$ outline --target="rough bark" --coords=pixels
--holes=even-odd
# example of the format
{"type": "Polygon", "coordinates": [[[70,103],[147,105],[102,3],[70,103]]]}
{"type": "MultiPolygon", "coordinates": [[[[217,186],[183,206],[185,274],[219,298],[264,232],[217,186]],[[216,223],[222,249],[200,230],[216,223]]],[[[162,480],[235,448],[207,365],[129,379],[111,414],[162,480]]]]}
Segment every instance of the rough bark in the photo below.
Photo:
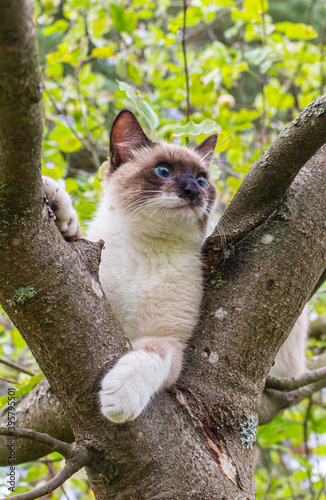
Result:
{"type": "MultiPolygon", "coordinates": [[[[48,214],[42,196],[40,167],[41,113],[40,101],[31,97],[37,75],[34,28],[28,0],[0,0],[1,21],[0,98],[1,135],[0,180],[0,301],[28,344],[62,406],[78,444],[94,451],[97,458],[87,470],[97,500],[139,498],[164,499],[251,499],[255,498],[253,476],[253,446],[257,419],[265,378],[279,347],[326,267],[325,186],[325,150],[302,170],[288,190],[288,186],[306,160],[325,139],[316,125],[325,126],[323,112],[299,121],[291,141],[295,141],[299,132],[298,148],[304,144],[301,133],[307,134],[313,129],[318,137],[309,153],[296,156],[289,168],[289,177],[268,201],[268,207],[257,204],[255,211],[263,215],[244,229],[225,255],[221,255],[216,235],[208,241],[206,248],[207,284],[200,323],[187,351],[185,368],[178,384],[170,391],[160,394],[143,414],[133,422],[120,425],[111,424],[100,415],[97,394],[101,377],[128,347],[128,342],[114,318],[96,278],[101,246],[81,240],[74,243],[65,243],[48,214]],[[15,143],[13,131],[13,122],[22,141],[15,143]],[[14,33],[14,50],[8,33],[14,33]],[[14,51],[16,64],[10,64],[14,51]]],[[[273,184],[275,172],[273,163],[253,167],[273,184]]],[[[242,188],[232,205],[241,207],[247,203],[242,188]]],[[[256,182],[251,173],[245,187],[256,182]]]]}
{"type": "MultiPolygon", "coordinates": [[[[284,193],[291,184],[303,165],[312,157],[325,142],[326,118],[326,96],[324,95],[307,106],[279,135],[259,159],[254,163],[235,196],[222,217],[221,223],[224,228],[224,232],[227,242],[237,240],[244,236],[249,230],[260,225],[283,200],[284,193]]],[[[219,242],[219,234],[217,230],[207,242],[216,246],[219,242]]]]}

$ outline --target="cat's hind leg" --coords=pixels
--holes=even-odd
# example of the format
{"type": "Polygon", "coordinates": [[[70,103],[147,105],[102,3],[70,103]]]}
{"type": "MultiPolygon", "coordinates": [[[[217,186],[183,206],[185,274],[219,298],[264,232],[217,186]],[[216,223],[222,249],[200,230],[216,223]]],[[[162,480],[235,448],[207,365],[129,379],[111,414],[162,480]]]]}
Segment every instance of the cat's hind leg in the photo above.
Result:
{"type": "Polygon", "coordinates": [[[123,356],[114,367],[107,374],[102,381],[102,389],[100,393],[101,411],[106,417],[114,422],[122,422],[135,419],[147,405],[154,394],[162,388],[168,387],[177,380],[182,367],[183,352],[185,345],[176,339],[165,337],[148,337],[135,341],[134,350],[123,356]]]}

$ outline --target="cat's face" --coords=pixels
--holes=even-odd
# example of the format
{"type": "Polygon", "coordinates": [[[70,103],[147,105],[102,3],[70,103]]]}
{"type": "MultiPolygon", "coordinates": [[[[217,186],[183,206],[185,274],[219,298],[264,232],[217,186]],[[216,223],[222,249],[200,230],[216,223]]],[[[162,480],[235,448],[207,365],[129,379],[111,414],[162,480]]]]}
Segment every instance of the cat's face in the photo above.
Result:
{"type": "Polygon", "coordinates": [[[194,149],[164,142],[154,143],[147,138],[134,115],[128,110],[121,112],[116,119],[111,130],[110,143],[110,166],[108,172],[108,186],[114,190],[115,198],[124,212],[136,219],[153,219],[150,221],[165,221],[177,224],[198,223],[200,227],[205,228],[209,214],[213,210],[216,199],[216,188],[210,181],[208,168],[216,143],[217,135],[211,136],[194,149]]]}

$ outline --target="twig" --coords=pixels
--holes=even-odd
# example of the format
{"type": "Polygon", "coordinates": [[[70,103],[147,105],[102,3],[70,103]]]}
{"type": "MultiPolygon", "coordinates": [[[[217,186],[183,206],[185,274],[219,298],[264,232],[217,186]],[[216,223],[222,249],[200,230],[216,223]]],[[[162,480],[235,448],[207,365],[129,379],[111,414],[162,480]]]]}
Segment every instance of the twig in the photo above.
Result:
{"type": "Polygon", "coordinates": [[[68,169],[69,171],[81,174],[81,175],[90,176],[94,175],[94,172],[88,172],[84,170],[73,167],[69,164],[68,165],[68,169]]]}
{"type": "Polygon", "coordinates": [[[63,455],[66,459],[66,463],[63,469],[52,479],[40,487],[30,492],[16,495],[10,497],[16,500],[34,500],[50,493],[60,486],[76,472],[86,465],[94,462],[94,454],[82,446],[72,445],[54,438],[46,434],[41,433],[28,429],[15,429],[15,431],[2,427],[0,429],[0,435],[8,436],[12,439],[19,437],[33,440],[47,446],[53,450],[63,455]]]}
{"type": "Polygon", "coordinates": [[[14,385],[21,385],[20,383],[6,378],[4,377],[0,377],[0,380],[14,385]]]}
{"type": "Polygon", "coordinates": [[[84,99],[80,83],[80,71],[82,67],[82,62],[77,67],[75,71],[75,79],[78,96],[78,100],[82,116],[83,125],[86,131],[87,140],[88,144],[88,150],[93,157],[95,165],[99,168],[100,164],[99,158],[95,148],[93,146],[91,133],[88,126],[87,119],[87,109],[84,102],[84,99]]]}
{"type": "Polygon", "coordinates": [[[12,496],[11,499],[18,500],[35,500],[39,498],[52,492],[59,487],[68,479],[85,465],[82,461],[74,460],[70,460],[72,461],[67,461],[63,469],[52,479],[40,487],[32,491],[12,496]]]}
{"type": "Polygon", "coordinates": [[[57,112],[58,114],[63,116],[65,120],[67,125],[71,131],[75,136],[82,144],[86,150],[92,153],[92,149],[91,147],[85,139],[85,137],[81,134],[71,125],[71,121],[68,117],[66,112],[62,109],[60,110],[57,105],[51,94],[47,88],[45,84],[44,78],[42,78],[42,85],[53,106],[57,112]]]}
{"type": "MultiPolygon", "coordinates": [[[[267,110],[266,101],[265,86],[267,82],[267,70],[265,72],[260,80],[261,91],[262,95],[263,110],[261,118],[261,153],[263,153],[265,147],[266,139],[266,124],[267,110]]],[[[262,24],[262,32],[263,46],[266,47],[267,43],[266,24],[265,19],[264,4],[263,0],[261,0],[262,24]]]]}
{"type": "Polygon", "coordinates": [[[281,378],[269,376],[267,377],[265,385],[265,389],[272,389],[284,392],[292,391],[296,389],[301,388],[310,384],[321,381],[324,379],[326,384],[326,367],[323,367],[311,372],[306,373],[296,378],[281,378]]]}
{"type": "MultiPolygon", "coordinates": [[[[189,122],[190,116],[190,95],[189,80],[189,76],[187,60],[186,37],[186,26],[187,4],[187,0],[183,0],[183,31],[182,42],[184,61],[184,66],[186,81],[186,116],[187,122],[189,122]]],[[[189,143],[189,139],[187,137],[187,144],[189,143]]]]}
{"type": "Polygon", "coordinates": [[[322,485],[320,490],[317,495],[316,500],[320,500],[321,496],[325,491],[325,476],[323,476],[322,479],[322,485]]]}
{"type": "Polygon", "coordinates": [[[299,403],[306,398],[326,387],[326,381],[325,377],[318,381],[289,392],[283,392],[271,389],[265,389],[262,398],[262,404],[259,413],[259,425],[263,425],[273,420],[276,416],[287,408],[299,403]]]}
{"type": "MultiPolygon", "coordinates": [[[[48,470],[49,475],[51,479],[55,478],[57,474],[56,473],[56,469],[53,463],[54,462],[49,461],[46,465],[48,470]]],[[[70,500],[68,495],[63,485],[61,485],[60,488],[61,489],[66,500],[70,500]]]]}
{"type": "MultiPolygon", "coordinates": [[[[313,396],[310,396],[305,416],[305,419],[303,425],[303,437],[305,450],[305,454],[308,461],[309,461],[309,456],[308,435],[308,427],[310,416],[310,412],[313,404],[312,397],[313,396]]],[[[307,472],[309,477],[309,486],[312,500],[314,499],[314,493],[312,481],[312,477],[311,472],[309,468],[307,468],[307,472]]]]}
{"type": "Polygon", "coordinates": [[[315,5],[317,0],[311,0],[309,10],[307,21],[307,24],[310,25],[311,25],[313,21],[313,17],[315,5]]]}
{"type": "Polygon", "coordinates": [[[3,364],[16,370],[29,375],[31,376],[35,376],[37,374],[33,372],[28,370],[25,368],[15,363],[8,360],[2,359],[0,359],[0,364],[3,364]]]}
{"type": "Polygon", "coordinates": [[[0,435],[7,436],[13,439],[16,438],[23,438],[30,439],[39,443],[47,446],[53,450],[61,454],[66,458],[70,458],[74,453],[76,451],[77,447],[64,442],[54,438],[44,433],[40,433],[30,429],[18,429],[16,428],[14,432],[5,427],[0,427],[0,435]]]}

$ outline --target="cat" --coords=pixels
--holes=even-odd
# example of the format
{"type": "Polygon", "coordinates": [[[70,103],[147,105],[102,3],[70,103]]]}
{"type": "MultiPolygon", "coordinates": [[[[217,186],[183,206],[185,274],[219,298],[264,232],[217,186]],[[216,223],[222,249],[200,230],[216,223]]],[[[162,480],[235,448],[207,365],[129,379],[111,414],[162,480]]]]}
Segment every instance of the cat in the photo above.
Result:
{"type": "MultiPolygon", "coordinates": [[[[147,405],[154,393],[163,388],[167,388],[177,380],[182,367],[183,352],[198,320],[203,286],[202,266],[200,254],[202,244],[205,239],[209,217],[216,203],[217,191],[210,179],[208,169],[217,140],[217,134],[211,135],[194,149],[164,142],[153,142],[146,136],[134,114],[128,110],[123,110],[114,121],[110,136],[110,161],[105,176],[102,200],[95,218],[89,225],[87,238],[94,241],[101,239],[105,241],[99,272],[100,282],[113,311],[131,342],[133,350],[122,357],[103,379],[100,400],[102,413],[113,422],[122,422],[136,418],[147,405]]],[[[44,184],[49,205],[56,216],[56,224],[66,238],[80,235],[76,215],[67,193],[51,179],[45,177],[44,184]]]]}
{"type": "MultiPolygon", "coordinates": [[[[94,220],[89,225],[87,239],[96,241],[102,238],[105,242],[99,272],[100,282],[115,315],[120,322],[133,347],[104,377],[99,395],[102,414],[117,423],[135,419],[147,405],[154,394],[162,388],[167,388],[177,380],[182,367],[183,352],[198,320],[203,288],[203,274],[200,253],[206,235],[209,218],[216,204],[217,191],[210,179],[208,168],[216,145],[217,134],[211,135],[194,149],[162,141],[155,144],[146,136],[134,114],[128,110],[123,110],[114,121],[110,135],[110,160],[103,185],[103,197],[94,220]]],[[[304,347],[307,316],[306,311],[298,320],[288,339],[279,350],[270,374],[277,376],[296,376],[305,371],[304,347]]],[[[68,194],[51,178],[44,178],[44,185],[49,205],[56,216],[56,223],[65,238],[81,237],[77,216],[68,194]]]]}
{"type": "Polygon", "coordinates": [[[270,376],[289,378],[296,377],[307,371],[306,362],[305,350],[309,328],[309,303],[304,308],[301,314],[294,325],[289,335],[278,351],[273,365],[269,373],[270,376]]]}

